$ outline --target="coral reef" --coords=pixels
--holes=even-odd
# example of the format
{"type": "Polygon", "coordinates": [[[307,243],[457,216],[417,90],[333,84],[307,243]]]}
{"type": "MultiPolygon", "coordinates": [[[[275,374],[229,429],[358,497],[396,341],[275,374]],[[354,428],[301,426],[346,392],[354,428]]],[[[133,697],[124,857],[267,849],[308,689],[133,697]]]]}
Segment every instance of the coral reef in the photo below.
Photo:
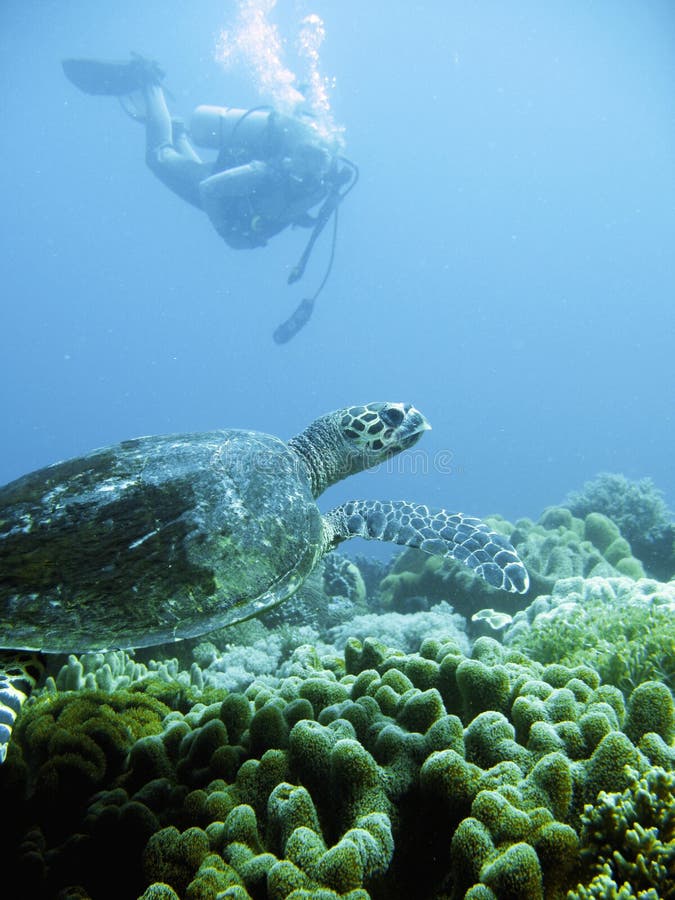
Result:
{"type": "Polygon", "coordinates": [[[153,900],[346,898],[360,900],[387,898],[563,898],[574,888],[579,896],[598,896],[599,878],[630,885],[636,896],[647,886],[666,892],[672,833],[673,699],[664,683],[645,681],[627,695],[602,681],[594,665],[537,662],[491,638],[480,637],[471,649],[435,624],[431,616],[424,639],[413,649],[393,649],[374,637],[348,637],[342,654],[306,644],[295,649],[276,674],[257,675],[243,692],[218,689],[207,684],[212,652],[198,648],[200,676],[175,670],[175,661],[139,664],[123,656],[95,657],[96,666],[71,658],[53,683],[23,710],[5,766],[0,769],[0,797],[15,812],[2,837],[4,850],[16,860],[26,896],[138,897],[153,900]],[[98,683],[117,677],[131,682],[107,695],[98,683]],[[202,701],[186,703],[186,690],[171,693],[177,684],[201,693],[202,701]],[[59,680],[80,690],[56,690],[59,680]]]}
{"type": "Polygon", "coordinates": [[[472,577],[466,568],[453,561],[424,554],[417,550],[407,550],[398,556],[389,572],[380,583],[376,597],[379,610],[407,612],[428,607],[441,601],[451,603],[455,611],[470,620],[475,613],[487,607],[503,613],[514,614],[523,608],[523,604],[542,594],[550,594],[557,580],[574,576],[589,577],[609,577],[623,575],[635,579],[645,577],[642,565],[632,554],[630,544],[622,537],[617,525],[604,515],[591,512],[583,518],[575,518],[568,509],[552,507],[546,510],[537,523],[522,519],[513,524],[495,516],[487,520],[494,529],[506,535],[516,548],[530,575],[531,587],[526,595],[507,595],[472,577]]]}
{"type": "Polygon", "coordinates": [[[620,793],[600,792],[595,802],[586,806],[582,818],[580,853],[583,865],[590,880],[587,889],[582,886],[568,895],[569,900],[581,900],[586,897],[629,896],[654,899],[672,897],[675,893],[675,773],[653,766],[640,776],[638,772],[629,771],[629,785],[620,793]],[[626,895],[625,885],[630,885],[631,893],[626,895]]]}
{"type": "Polygon", "coordinates": [[[581,491],[570,492],[564,505],[570,509],[574,515],[584,517],[592,512],[601,513],[610,518],[616,523],[622,534],[629,542],[652,537],[670,524],[671,519],[669,510],[663,498],[663,494],[648,477],[634,482],[619,473],[601,473],[595,478],[585,483],[581,491]]]}
{"type": "Polygon", "coordinates": [[[624,578],[573,578],[558,580],[550,596],[539,597],[524,611],[517,613],[504,635],[504,643],[542,663],[589,664],[598,672],[603,682],[617,686],[627,695],[641,682],[657,679],[673,691],[675,683],[675,583],[664,584],[648,579],[633,580],[624,578]]]}
{"type": "Polygon", "coordinates": [[[445,601],[432,606],[429,610],[406,614],[394,613],[368,614],[356,617],[347,623],[331,628],[329,635],[330,640],[341,651],[349,638],[353,637],[364,640],[368,637],[378,640],[390,647],[409,652],[415,650],[426,636],[432,633],[437,637],[454,641],[467,653],[470,645],[465,632],[465,622],[445,601]]]}
{"type": "Polygon", "coordinates": [[[594,479],[585,483],[581,491],[569,493],[565,503],[573,515],[584,517],[590,513],[600,513],[612,519],[652,576],[665,580],[675,577],[675,532],[671,515],[660,491],[648,477],[634,482],[619,473],[601,473],[594,479]]]}
{"type": "Polygon", "coordinates": [[[589,512],[584,518],[574,517],[567,508],[551,507],[543,513],[536,525],[524,519],[519,521],[513,534],[519,554],[528,568],[533,584],[530,597],[550,592],[557,580],[574,576],[591,577],[609,577],[623,574],[632,578],[643,577],[645,573],[639,561],[633,557],[629,543],[623,538],[617,525],[608,517],[596,512],[589,512]]]}
{"type": "Polygon", "coordinates": [[[387,565],[330,554],[292,600],[262,617],[194,640],[157,648],[54,658],[50,676],[23,708],[0,775],[0,802],[13,814],[0,818],[0,842],[25,895],[86,900],[403,900],[582,900],[587,897],[650,900],[675,896],[675,585],[644,577],[654,560],[643,552],[642,534],[653,551],[667,532],[664,507],[649,484],[632,485],[604,476],[569,508],[551,507],[537,521],[490,519],[490,525],[510,537],[529,569],[533,586],[525,599],[496,592],[455,563],[407,550],[387,565]]]}

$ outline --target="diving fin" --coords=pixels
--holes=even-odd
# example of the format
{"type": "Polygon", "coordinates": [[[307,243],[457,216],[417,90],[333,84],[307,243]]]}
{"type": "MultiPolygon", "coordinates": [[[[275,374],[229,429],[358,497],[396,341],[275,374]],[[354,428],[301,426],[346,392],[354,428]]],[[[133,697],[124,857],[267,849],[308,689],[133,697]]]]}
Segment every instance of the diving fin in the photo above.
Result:
{"type": "Polygon", "coordinates": [[[123,96],[138,90],[148,83],[159,83],[165,74],[156,62],[144,58],[134,53],[128,62],[115,62],[86,59],[67,59],[62,61],[62,67],[67,78],[78,88],[85,93],[92,95],[123,96]]]}

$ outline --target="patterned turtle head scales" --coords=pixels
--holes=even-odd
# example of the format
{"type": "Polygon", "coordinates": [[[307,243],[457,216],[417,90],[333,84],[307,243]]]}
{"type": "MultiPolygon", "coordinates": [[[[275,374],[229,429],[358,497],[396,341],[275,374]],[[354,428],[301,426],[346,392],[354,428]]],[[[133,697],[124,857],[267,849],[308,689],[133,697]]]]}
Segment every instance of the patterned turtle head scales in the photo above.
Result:
{"type": "Polygon", "coordinates": [[[424,416],[412,404],[389,402],[372,402],[335,411],[316,420],[304,431],[290,440],[289,445],[301,458],[308,472],[315,498],[332,484],[345,477],[376,465],[396,454],[413,446],[430,426],[424,416]]]}

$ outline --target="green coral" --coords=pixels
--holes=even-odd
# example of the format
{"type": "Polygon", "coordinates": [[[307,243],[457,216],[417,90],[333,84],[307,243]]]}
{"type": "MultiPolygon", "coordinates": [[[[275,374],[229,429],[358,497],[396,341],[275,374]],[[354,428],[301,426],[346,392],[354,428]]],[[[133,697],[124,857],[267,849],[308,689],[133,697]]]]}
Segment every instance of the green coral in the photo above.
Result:
{"type": "Polygon", "coordinates": [[[603,513],[615,522],[624,538],[629,542],[633,550],[654,577],[667,580],[675,576],[675,528],[671,520],[671,515],[660,491],[648,477],[634,482],[619,473],[602,473],[584,485],[581,491],[571,493],[564,504],[576,515],[584,516],[592,512],[603,513]]]}
{"type": "Polygon", "coordinates": [[[654,733],[660,736],[666,744],[670,743],[675,733],[675,706],[671,692],[664,683],[653,681],[649,681],[641,684],[633,691],[629,699],[625,729],[626,733],[636,745],[646,733],[654,733]]]}
{"type": "Polygon", "coordinates": [[[154,883],[147,888],[138,900],[180,900],[179,895],[168,885],[164,883],[154,883]]]}
{"type": "Polygon", "coordinates": [[[593,802],[601,791],[622,791],[628,783],[627,768],[644,769],[647,761],[623,732],[613,732],[606,735],[594,750],[590,758],[584,763],[585,777],[583,784],[583,799],[587,802],[593,802]]]}
{"type": "MultiPolygon", "coordinates": [[[[339,738],[325,729],[323,742],[314,735],[309,744],[314,752],[321,746],[327,758],[319,769],[326,772],[332,789],[328,792],[312,791],[327,805],[329,794],[341,801],[335,813],[326,805],[322,805],[323,830],[313,797],[305,787],[281,781],[270,793],[265,813],[256,813],[252,807],[239,805],[232,810],[225,821],[222,853],[250,891],[264,871],[270,895],[284,897],[294,889],[317,890],[322,886],[341,894],[357,889],[368,879],[387,870],[393,850],[390,821],[384,812],[364,812],[378,807],[378,799],[369,795],[375,789],[381,805],[388,805],[378,783],[379,778],[377,766],[360,744],[339,738]],[[326,844],[324,833],[343,832],[333,847],[326,844]],[[261,839],[257,814],[265,825],[265,842],[261,839]]],[[[245,785],[239,783],[240,793],[245,793],[245,785]]]]}
{"type": "MultiPolygon", "coordinates": [[[[498,517],[487,519],[493,528],[509,538],[528,569],[531,585],[527,595],[531,599],[539,595],[550,593],[558,580],[573,577],[613,577],[622,575],[635,579],[644,577],[645,573],[640,561],[633,556],[631,546],[611,519],[597,512],[591,512],[583,518],[575,518],[567,508],[551,507],[544,512],[537,523],[524,518],[512,524],[498,517]]],[[[432,556],[410,549],[399,555],[387,575],[382,579],[377,592],[377,602],[382,610],[409,611],[445,601],[451,602],[454,609],[470,620],[477,611],[492,607],[501,613],[514,614],[523,607],[520,595],[505,595],[479,580],[474,579],[464,566],[452,560],[432,556]]]]}
{"type": "MultiPolygon", "coordinates": [[[[284,664],[283,673],[256,678],[245,691],[193,703],[188,710],[169,708],[142,690],[44,695],[20,718],[8,768],[0,767],[0,796],[17,811],[3,846],[21,862],[29,895],[57,896],[76,882],[93,897],[126,896],[280,900],[306,898],[439,898],[536,897],[559,900],[577,883],[583,891],[596,890],[601,878],[627,879],[626,870],[584,870],[578,841],[591,841],[584,827],[584,805],[599,806],[603,794],[622,796],[651,769],[672,759],[672,698],[663,683],[644,683],[625,699],[618,687],[603,684],[588,659],[532,661],[522,652],[485,636],[476,641],[470,657],[446,634],[426,634],[415,652],[403,653],[373,639],[348,641],[342,661],[326,648],[303,645],[284,664]],[[40,775],[51,754],[58,760],[64,781],[40,775]],[[110,866],[112,846],[124,857],[125,866],[110,866]],[[60,805],[41,803],[47,789],[60,805]]],[[[632,861],[620,846],[627,834],[611,832],[606,843],[632,861]]],[[[212,666],[211,651],[202,648],[207,669],[212,666]]],[[[639,820],[646,833],[655,826],[639,820]]]]}
{"type": "Polygon", "coordinates": [[[10,753],[20,745],[24,748],[24,760],[31,770],[32,790],[46,802],[57,803],[60,796],[66,808],[72,809],[74,803],[121,771],[127,754],[137,740],[159,733],[169,709],[159,701],[141,694],[122,691],[112,695],[96,691],[88,693],[45,694],[29,705],[17,723],[15,741],[10,747],[10,753]]]}
{"type": "Polygon", "coordinates": [[[508,670],[503,665],[487,665],[479,659],[466,659],[459,664],[456,670],[456,678],[458,687],[464,701],[463,710],[465,717],[471,717],[488,710],[506,711],[508,709],[510,690],[510,682],[508,670]]]}
{"type": "Polygon", "coordinates": [[[204,831],[196,827],[187,828],[182,834],[175,826],[169,826],[153,834],[148,843],[143,854],[143,865],[149,881],[167,881],[182,897],[200,865],[209,853],[209,839],[204,831]]]}
{"type": "Polygon", "coordinates": [[[625,538],[630,541],[656,536],[670,525],[671,517],[662,493],[649,477],[634,482],[619,473],[601,473],[594,479],[585,483],[581,491],[569,493],[565,504],[576,516],[584,516],[591,512],[602,513],[614,520],[625,538]]]}
{"type": "Polygon", "coordinates": [[[494,860],[486,865],[481,871],[481,880],[502,900],[542,900],[543,896],[542,872],[537,855],[532,846],[526,843],[515,843],[508,847],[494,860]]]}
{"type": "Polygon", "coordinates": [[[526,654],[529,658],[545,663],[559,662],[569,666],[584,664],[592,666],[604,683],[617,686],[627,695],[642,682],[655,680],[675,690],[675,584],[663,584],[647,579],[635,581],[625,578],[595,578],[587,580],[572,578],[557,582],[552,596],[538,598],[528,609],[518,614],[503,638],[509,646],[526,654]]]}
{"type": "Polygon", "coordinates": [[[623,538],[617,525],[605,515],[592,511],[580,518],[573,516],[569,510],[558,507],[550,507],[544,512],[535,525],[528,520],[519,520],[510,538],[528,569],[532,583],[529,597],[550,592],[557,580],[577,576],[586,577],[611,577],[622,573],[637,578],[645,574],[639,561],[634,558],[629,543],[623,538]]]}
{"type": "Polygon", "coordinates": [[[630,769],[626,772],[627,786],[621,793],[600,792],[595,802],[586,806],[582,818],[581,843],[581,857],[591,880],[587,886],[580,885],[569,895],[570,899],[606,896],[613,890],[612,897],[665,898],[675,895],[675,774],[654,766],[642,774],[630,769]]]}

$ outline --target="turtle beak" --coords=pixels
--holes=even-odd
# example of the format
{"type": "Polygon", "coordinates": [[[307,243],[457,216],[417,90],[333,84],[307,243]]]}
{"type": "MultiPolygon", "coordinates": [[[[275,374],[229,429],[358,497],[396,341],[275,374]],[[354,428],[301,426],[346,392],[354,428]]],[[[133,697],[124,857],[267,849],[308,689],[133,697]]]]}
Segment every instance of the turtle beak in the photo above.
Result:
{"type": "Polygon", "coordinates": [[[410,405],[405,405],[405,417],[401,427],[407,431],[409,435],[421,435],[424,431],[431,430],[431,425],[420,411],[410,405]]]}
{"type": "Polygon", "coordinates": [[[398,429],[400,437],[399,439],[404,449],[408,448],[416,443],[421,437],[424,432],[432,428],[422,413],[410,404],[405,404],[403,407],[404,417],[398,429]]]}

